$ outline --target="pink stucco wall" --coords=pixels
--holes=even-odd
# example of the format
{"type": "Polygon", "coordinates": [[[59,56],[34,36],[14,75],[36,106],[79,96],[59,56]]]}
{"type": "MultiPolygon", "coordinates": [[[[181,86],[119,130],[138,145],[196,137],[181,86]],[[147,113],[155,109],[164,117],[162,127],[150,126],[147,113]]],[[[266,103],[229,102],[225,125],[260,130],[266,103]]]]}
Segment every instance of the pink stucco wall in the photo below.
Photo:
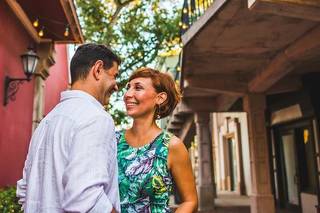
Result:
{"type": "Polygon", "coordinates": [[[23,83],[16,95],[16,101],[10,101],[7,106],[3,106],[4,90],[4,79],[6,75],[17,78],[25,78],[21,62],[20,55],[26,51],[28,46],[33,41],[20,23],[12,13],[10,8],[6,5],[5,1],[0,1],[0,84],[0,98],[1,102],[0,107],[0,186],[15,184],[16,179],[21,176],[21,172],[28,147],[28,142],[31,136],[32,124],[33,87],[33,81],[23,83]]]}
{"type": "MultiPolygon", "coordinates": [[[[7,185],[15,185],[17,180],[22,177],[22,170],[26,156],[31,136],[32,128],[33,99],[34,95],[34,80],[22,84],[16,95],[16,101],[10,101],[7,106],[3,106],[4,90],[4,80],[6,75],[12,77],[21,78],[25,77],[22,66],[20,56],[26,51],[28,46],[34,42],[8,6],[5,1],[0,1],[0,91],[0,179],[0,188],[7,185]]],[[[50,75],[45,83],[45,114],[59,101],[59,96],[61,91],[66,89],[68,85],[68,76],[67,53],[65,45],[55,45],[56,52],[55,57],[56,64],[50,68],[50,75]]]]}

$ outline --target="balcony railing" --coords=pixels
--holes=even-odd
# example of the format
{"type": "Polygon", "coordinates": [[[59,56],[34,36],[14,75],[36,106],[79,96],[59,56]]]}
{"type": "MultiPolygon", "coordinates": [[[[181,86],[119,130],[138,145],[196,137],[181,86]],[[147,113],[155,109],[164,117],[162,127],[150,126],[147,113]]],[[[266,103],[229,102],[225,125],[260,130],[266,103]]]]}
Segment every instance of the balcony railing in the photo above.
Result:
{"type": "Polygon", "coordinates": [[[200,16],[202,16],[209,7],[214,1],[215,0],[185,0],[183,6],[181,20],[180,27],[181,25],[181,35],[183,35],[194,22],[197,21],[200,16]]]}

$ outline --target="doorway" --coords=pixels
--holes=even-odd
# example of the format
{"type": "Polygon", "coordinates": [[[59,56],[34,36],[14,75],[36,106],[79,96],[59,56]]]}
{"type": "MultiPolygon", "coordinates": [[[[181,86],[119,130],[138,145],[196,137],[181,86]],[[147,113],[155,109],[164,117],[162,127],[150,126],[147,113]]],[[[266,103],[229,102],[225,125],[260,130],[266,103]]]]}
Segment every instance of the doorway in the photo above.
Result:
{"type": "Polygon", "coordinates": [[[302,122],[293,124],[280,126],[274,129],[274,143],[276,154],[276,162],[272,162],[274,167],[277,171],[277,175],[276,179],[277,183],[275,189],[278,195],[277,200],[278,205],[282,208],[290,210],[290,212],[302,212],[302,195],[305,193],[312,194],[316,194],[316,172],[315,151],[312,127],[311,122],[302,122]]]}
{"type": "Polygon", "coordinates": [[[289,205],[292,205],[299,206],[298,185],[298,174],[296,160],[297,162],[296,155],[296,149],[295,144],[294,131],[291,131],[282,135],[281,135],[283,154],[284,165],[285,181],[287,185],[287,201],[289,205]]]}
{"type": "Polygon", "coordinates": [[[234,139],[235,138],[229,138],[227,139],[228,161],[229,165],[228,165],[229,183],[229,187],[230,191],[236,191],[238,177],[237,170],[237,160],[236,145],[234,139]]]}

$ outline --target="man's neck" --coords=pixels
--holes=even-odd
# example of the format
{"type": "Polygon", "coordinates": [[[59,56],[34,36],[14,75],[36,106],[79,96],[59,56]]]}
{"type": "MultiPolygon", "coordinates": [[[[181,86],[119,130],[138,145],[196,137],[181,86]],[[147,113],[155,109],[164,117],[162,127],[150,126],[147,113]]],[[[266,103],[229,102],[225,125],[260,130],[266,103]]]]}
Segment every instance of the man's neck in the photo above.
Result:
{"type": "Polygon", "coordinates": [[[73,83],[71,87],[71,90],[78,90],[83,91],[89,94],[94,97],[94,98],[100,102],[99,99],[99,98],[96,91],[91,87],[93,86],[90,86],[86,83],[80,80],[78,81],[73,83]]]}

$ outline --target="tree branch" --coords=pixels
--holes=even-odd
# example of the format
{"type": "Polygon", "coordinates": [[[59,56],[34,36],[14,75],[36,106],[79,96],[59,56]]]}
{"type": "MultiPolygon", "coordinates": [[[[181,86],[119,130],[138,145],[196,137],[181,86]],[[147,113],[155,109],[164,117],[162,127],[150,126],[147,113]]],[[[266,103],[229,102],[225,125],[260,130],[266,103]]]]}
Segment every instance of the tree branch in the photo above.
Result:
{"type": "Polygon", "coordinates": [[[118,5],[125,6],[134,1],[135,0],[129,0],[122,2],[120,1],[122,0],[115,0],[120,4],[118,5]]]}
{"type": "Polygon", "coordinates": [[[115,23],[117,19],[119,14],[123,8],[130,4],[130,3],[134,1],[135,0],[130,0],[124,1],[122,4],[121,0],[116,0],[114,1],[116,5],[116,10],[114,14],[112,16],[110,21],[110,25],[113,26],[115,23]]]}
{"type": "Polygon", "coordinates": [[[152,62],[157,56],[159,51],[160,45],[161,44],[157,42],[155,47],[151,50],[145,52],[145,55],[147,55],[151,54],[151,56],[149,59],[147,59],[143,57],[126,65],[124,69],[126,69],[131,68],[140,63],[142,63],[142,66],[144,66],[152,62]],[[155,52],[151,53],[152,51],[153,49],[154,51],[155,52]]]}

